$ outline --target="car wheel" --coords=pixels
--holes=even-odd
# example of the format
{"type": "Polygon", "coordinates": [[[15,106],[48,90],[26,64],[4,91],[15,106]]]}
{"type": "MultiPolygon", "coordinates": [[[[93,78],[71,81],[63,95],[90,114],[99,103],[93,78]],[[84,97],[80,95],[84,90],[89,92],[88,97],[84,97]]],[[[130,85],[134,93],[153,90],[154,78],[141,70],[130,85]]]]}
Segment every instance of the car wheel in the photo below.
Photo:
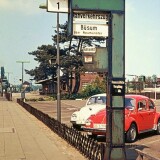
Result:
{"type": "Polygon", "coordinates": [[[136,125],[132,123],[129,129],[126,134],[126,141],[129,142],[134,142],[136,140],[137,134],[137,130],[136,125]]]}
{"type": "Polygon", "coordinates": [[[157,125],[157,130],[156,132],[159,136],[160,132],[160,120],[159,118],[157,125]]]}

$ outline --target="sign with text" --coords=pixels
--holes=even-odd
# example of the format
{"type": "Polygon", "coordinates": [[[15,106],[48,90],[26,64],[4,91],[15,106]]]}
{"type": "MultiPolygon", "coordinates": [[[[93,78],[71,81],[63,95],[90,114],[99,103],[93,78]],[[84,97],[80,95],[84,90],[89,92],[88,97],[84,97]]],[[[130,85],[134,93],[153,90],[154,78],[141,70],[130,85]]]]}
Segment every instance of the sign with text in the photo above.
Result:
{"type": "Polygon", "coordinates": [[[83,47],[82,50],[82,52],[95,53],[96,51],[96,47],[83,47]]]}
{"type": "Polygon", "coordinates": [[[125,83],[122,81],[112,81],[111,90],[112,95],[115,96],[124,96],[125,92],[125,83]]]}
{"type": "Polygon", "coordinates": [[[50,12],[57,12],[64,13],[68,13],[68,0],[47,0],[47,11],[50,12]]]}
{"type": "Polygon", "coordinates": [[[106,24],[106,23],[108,20],[108,15],[104,13],[100,14],[102,13],[87,12],[74,12],[73,15],[73,22],[85,22],[83,21],[88,22],[92,22],[96,23],[94,22],[102,23],[106,24]]]}
{"type": "Polygon", "coordinates": [[[84,63],[93,63],[93,55],[84,55],[84,63]]]}
{"type": "Polygon", "coordinates": [[[83,24],[73,23],[73,35],[76,36],[86,36],[90,37],[88,36],[97,37],[107,37],[108,35],[108,26],[103,24],[83,24]]]}
{"type": "Polygon", "coordinates": [[[96,37],[107,37],[108,35],[108,25],[107,23],[108,19],[108,15],[106,13],[102,13],[86,12],[76,12],[76,10],[73,14],[73,33],[71,33],[75,36],[79,36],[96,37]]]}

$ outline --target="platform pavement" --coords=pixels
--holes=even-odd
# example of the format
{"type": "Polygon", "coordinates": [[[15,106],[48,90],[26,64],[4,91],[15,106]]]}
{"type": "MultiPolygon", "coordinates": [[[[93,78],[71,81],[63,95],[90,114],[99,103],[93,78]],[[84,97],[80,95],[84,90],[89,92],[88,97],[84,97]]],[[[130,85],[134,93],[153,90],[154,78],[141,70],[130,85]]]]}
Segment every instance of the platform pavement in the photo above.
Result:
{"type": "Polygon", "coordinates": [[[86,160],[81,154],[72,147],[67,144],[51,131],[42,123],[39,121],[33,116],[15,102],[11,101],[7,101],[2,97],[0,97],[0,160],[86,160]]]}

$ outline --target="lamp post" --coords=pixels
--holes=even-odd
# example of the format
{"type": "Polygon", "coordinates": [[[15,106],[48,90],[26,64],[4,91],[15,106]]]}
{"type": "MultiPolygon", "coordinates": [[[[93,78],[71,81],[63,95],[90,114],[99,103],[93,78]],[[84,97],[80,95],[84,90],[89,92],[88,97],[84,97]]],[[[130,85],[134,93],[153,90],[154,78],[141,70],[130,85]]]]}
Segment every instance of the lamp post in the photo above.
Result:
{"type": "Polygon", "coordinates": [[[57,119],[60,123],[61,121],[61,109],[60,94],[60,60],[59,45],[59,13],[57,13],[57,119]]]}
{"type": "Polygon", "coordinates": [[[23,75],[24,67],[24,63],[30,63],[30,61],[16,61],[17,63],[21,63],[22,65],[22,84],[21,88],[22,90],[23,82],[23,75]]]}

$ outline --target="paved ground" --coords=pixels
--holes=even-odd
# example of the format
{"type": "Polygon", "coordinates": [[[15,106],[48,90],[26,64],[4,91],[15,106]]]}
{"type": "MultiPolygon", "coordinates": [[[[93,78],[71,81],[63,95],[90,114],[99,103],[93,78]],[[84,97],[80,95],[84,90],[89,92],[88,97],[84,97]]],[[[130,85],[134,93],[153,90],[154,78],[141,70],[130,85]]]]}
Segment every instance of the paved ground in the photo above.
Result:
{"type": "Polygon", "coordinates": [[[85,159],[79,152],[69,145],[54,133],[42,123],[29,113],[15,102],[7,101],[4,98],[0,97],[0,160],[85,160],[85,159]]]}

